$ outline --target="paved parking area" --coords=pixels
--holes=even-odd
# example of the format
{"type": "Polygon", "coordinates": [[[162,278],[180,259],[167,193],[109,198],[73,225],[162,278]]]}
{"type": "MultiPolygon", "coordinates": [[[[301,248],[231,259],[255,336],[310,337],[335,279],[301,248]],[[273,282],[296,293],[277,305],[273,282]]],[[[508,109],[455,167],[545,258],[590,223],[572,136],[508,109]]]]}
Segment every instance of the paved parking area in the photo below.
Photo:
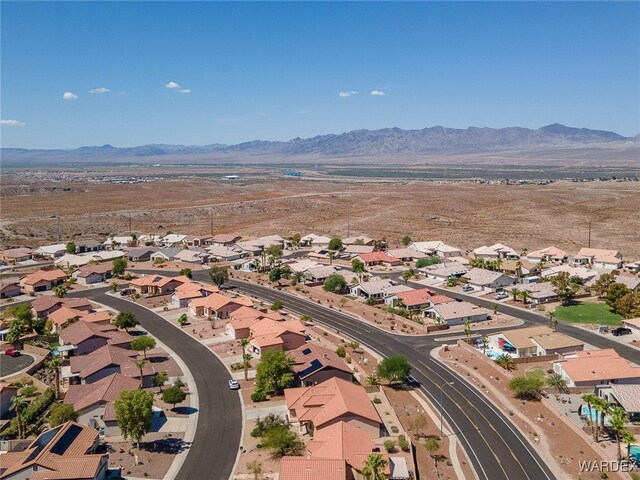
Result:
{"type": "Polygon", "coordinates": [[[12,357],[2,353],[0,360],[0,378],[12,375],[25,369],[29,366],[35,362],[35,358],[28,354],[23,353],[17,357],[12,357]]]}

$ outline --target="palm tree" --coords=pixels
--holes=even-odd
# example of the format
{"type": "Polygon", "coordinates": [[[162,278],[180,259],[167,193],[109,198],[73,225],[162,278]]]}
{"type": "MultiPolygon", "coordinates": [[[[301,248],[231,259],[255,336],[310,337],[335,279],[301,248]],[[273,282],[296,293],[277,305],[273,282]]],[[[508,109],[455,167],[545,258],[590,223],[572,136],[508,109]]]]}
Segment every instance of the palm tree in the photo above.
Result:
{"type": "Polygon", "coordinates": [[[487,355],[486,354],[486,349],[489,343],[489,341],[488,337],[484,336],[486,337],[482,337],[481,341],[483,349],[483,354],[487,355]]]}
{"type": "Polygon", "coordinates": [[[60,369],[63,362],[60,356],[53,356],[48,363],[48,367],[54,370],[55,378],[55,390],[56,398],[60,398],[60,369]]]}
{"type": "Polygon", "coordinates": [[[246,353],[246,348],[249,344],[249,338],[243,338],[238,341],[239,346],[242,348],[243,354],[242,353],[244,372],[245,380],[248,380],[248,371],[251,359],[251,355],[246,353]]]}
{"type": "Polygon", "coordinates": [[[412,269],[407,269],[409,270],[405,270],[402,274],[402,277],[405,283],[406,286],[407,284],[409,279],[413,277],[415,275],[415,271],[412,269]]]}
{"type": "Polygon", "coordinates": [[[558,393],[562,393],[566,391],[568,383],[566,379],[561,375],[557,373],[552,373],[547,379],[547,384],[550,386],[555,388],[558,392],[558,393]]]}
{"type": "Polygon", "coordinates": [[[592,436],[593,436],[595,441],[597,441],[597,432],[595,423],[595,419],[592,418],[592,405],[597,398],[594,394],[585,394],[580,398],[587,404],[588,412],[588,417],[592,432],[592,436]]]}
{"type": "Polygon", "coordinates": [[[503,263],[502,259],[499,257],[495,260],[494,265],[495,263],[495,269],[498,270],[500,269],[503,263]]]}
{"type": "Polygon", "coordinates": [[[67,288],[63,285],[59,285],[54,288],[54,292],[55,296],[62,299],[67,292],[67,288]]]}
{"type": "Polygon", "coordinates": [[[385,480],[386,478],[385,472],[387,465],[387,461],[382,455],[378,454],[370,454],[367,459],[363,467],[362,472],[365,480],[385,480]]]}
{"type": "Polygon", "coordinates": [[[520,292],[517,288],[513,288],[509,291],[513,298],[513,301],[516,302],[520,294],[520,292]]]}
{"type": "Polygon", "coordinates": [[[514,361],[512,357],[508,354],[501,354],[496,358],[495,363],[504,369],[508,371],[512,371],[515,370],[516,366],[514,361]]]}
{"type": "Polygon", "coordinates": [[[554,311],[550,311],[546,314],[549,319],[549,327],[553,329],[554,332],[557,331],[557,326],[558,322],[555,318],[555,313],[554,311]]]}
{"type": "Polygon", "coordinates": [[[328,253],[328,257],[330,261],[330,265],[332,265],[335,257],[336,253],[332,251],[331,251],[329,252],[328,253]]]}
{"type": "Polygon", "coordinates": [[[295,271],[294,273],[293,271],[290,277],[293,284],[297,284],[301,283],[305,280],[305,276],[303,272],[299,271],[295,271]]]}
{"type": "Polygon", "coordinates": [[[517,260],[515,264],[515,271],[517,278],[520,278],[522,275],[522,267],[523,265],[521,261],[519,260],[517,260]]]}
{"type": "Polygon", "coordinates": [[[140,360],[142,361],[136,361],[135,364],[138,369],[139,369],[140,373],[140,388],[142,388],[143,384],[143,370],[147,362],[144,360],[140,360]]]}
{"type": "Polygon", "coordinates": [[[23,411],[26,407],[28,403],[21,395],[15,395],[11,400],[11,404],[9,408],[11,411],[15,411],[18,425],[18,430],[17,434],[19,438],[24,438],[24,427],[22,415],[23,411]]]}
{"type": "Polygon", "coordinates": [[[368,386],[379,386],[381,383],[380,377],[376,374],[374,373],[370,375],[365,379],[365,384],[368,386]]]}
{"type": "Polygon", "coordinates": [[[612,410],[612,405],[605,400],[598,397],[599,401],[596,406],[600,414],[600,431],[603,436],[605,432],[605,416],[610,414],[612,410]]]}
{"type": "Polygon", "coordinates": [[[466,336],[466,340],[469,345],[470,343],[470,338],[472,333],[471,324],[470,320],[466,319],[465,321],[464,319],[464,332],[466,336]]]}
{"type": "Polygon", "coordinates": [[[437,437],[433,436],[427,438],[425,443],[425,447],[434,461],[435,472],[438,479],[440,477],[438,467],[439,456],[438,451],[441,447],[441,445],[437,437]]]}
{"type": "Polygon", "coordinates": [[[628,421],[628,416],[626,411],[621,407],[617,406],[611,408],[611,412],[610,427],[614,434],[616,439],[617,447],[617,460],[620,462],[622,458],[621,443],[623,434],[626,430],[626,424],[628,421]]]}
{"type": "Polygon", "coordinates": [[[520,292],[520,297],[525,305],[527,305],[529,297],[529,292],[528,292],[525,290],[524,290],[520,292]]]}

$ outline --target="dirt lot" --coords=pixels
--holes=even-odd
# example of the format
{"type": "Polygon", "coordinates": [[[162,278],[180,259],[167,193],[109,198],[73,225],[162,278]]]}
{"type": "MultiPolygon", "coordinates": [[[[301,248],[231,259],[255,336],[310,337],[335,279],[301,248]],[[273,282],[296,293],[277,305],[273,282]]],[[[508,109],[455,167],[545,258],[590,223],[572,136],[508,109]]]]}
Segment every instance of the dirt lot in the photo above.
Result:
{"type": "Polygon", "coordinates": [[[640,190],[636,182],[557,182],[547,185],[516,185],[471,183],[327,181],[304,179],[254,179],[233,183],[196,178],[181,180],[153,181],[140,184],[109,184],[73,182],[38,182],[20,178],[20,185],[4,180],[0,192],[3,217],[0,242],[11,245],[36,244],[55,239],[59,222],[51,215],[60,215],[60,230],[64,236],[101,236],[129,231],[129,218],[134,232],[163,233],[170,230],[188,234],[209,233],[212,225],[215,232],[240,232],[246,235],[309,233],[346,234],[346,216],[350,214],[350,234],[360,233],[397,243],[405,233],[419,239],[441,239],[465,249],[501,241],[518,248],[534,249],[554,244],[571,252],[587,244],[588,222],[592,221],[592,247],[620,249],[628,258],[640,258],[640,246],[635,232],[640,231],[640,190]]]}

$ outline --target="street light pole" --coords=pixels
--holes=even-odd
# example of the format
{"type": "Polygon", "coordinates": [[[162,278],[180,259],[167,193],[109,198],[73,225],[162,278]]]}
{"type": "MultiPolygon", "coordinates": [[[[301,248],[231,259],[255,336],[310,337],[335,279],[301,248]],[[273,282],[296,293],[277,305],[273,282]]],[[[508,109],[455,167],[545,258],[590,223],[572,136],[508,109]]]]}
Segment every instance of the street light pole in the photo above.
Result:
{"type": "Polygon", "coordinates": [[[440,436],[442,439],[443,435],[443,389],[445,385],[452,385],[455,383],[453,382],[446,382],[440,385],[440,436]]]}

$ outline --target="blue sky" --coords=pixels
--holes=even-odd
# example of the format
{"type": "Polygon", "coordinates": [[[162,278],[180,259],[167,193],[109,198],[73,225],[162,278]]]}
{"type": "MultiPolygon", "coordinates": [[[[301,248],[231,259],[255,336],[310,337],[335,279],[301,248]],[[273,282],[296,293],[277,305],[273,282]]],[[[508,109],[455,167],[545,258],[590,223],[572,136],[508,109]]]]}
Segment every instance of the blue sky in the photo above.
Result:
{"type": "Polygon", "coordinates": [[[558,3],[554,2],[438,3],[357,2],[353,3],[81,2],[1,2],[2,93],[1,106],[3,147],[53,148],[108,144],[127,146],[155,143],[203,144],[240,142],[255,139],[280,140],[366,128],[421,128],[437,125],[462,128],[471,126],[536,128],[551,123],[610,130],[626,135],[640,134],[640,3],[558,3]],[[89,93],[104,87],[109,93],[89,93]]]}

